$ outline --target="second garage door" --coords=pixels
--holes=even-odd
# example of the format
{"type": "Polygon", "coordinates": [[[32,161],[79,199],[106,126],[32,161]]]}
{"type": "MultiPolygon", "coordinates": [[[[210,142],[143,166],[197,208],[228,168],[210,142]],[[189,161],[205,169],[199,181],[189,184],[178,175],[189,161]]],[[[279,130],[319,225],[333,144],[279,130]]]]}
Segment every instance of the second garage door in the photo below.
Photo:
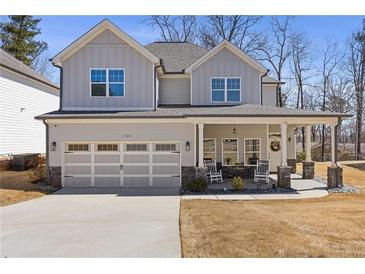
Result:
{"type": "Polygon", "coordinates": [[[65,145],[63,173],[63,186],[68,187],[117,187],[121,186],[130,187],[179,187],[181,183],[180,143],[176,142],[145,142],[131,143],[127,142],[123,143],[101,142],[67,142],[65,145]]]}

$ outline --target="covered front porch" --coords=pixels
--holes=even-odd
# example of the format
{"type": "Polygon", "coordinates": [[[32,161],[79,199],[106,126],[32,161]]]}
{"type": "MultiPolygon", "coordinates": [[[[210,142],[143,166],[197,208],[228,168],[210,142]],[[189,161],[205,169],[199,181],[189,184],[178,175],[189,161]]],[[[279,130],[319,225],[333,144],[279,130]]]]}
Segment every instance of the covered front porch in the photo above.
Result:
{"type": "MultiPolygon", "coordinates": [[[[216,161],[218,170],[222,170],[225,187],[221,184],[216,186],[211,184],[210,188],[230,188],[230,181],[234,176],[239,176],[245,179],[247,189],[253,189],[258,187],[253,181],[253,176],[257,160],[268,160],[270,173],[275,175],[276,187],[291,189],[293,183],[299,183],[298,179],[310,180],[314,179],[314,163],[311,157],[311,129],[313,125],[328,124],[331,129],[331,164],[328,168],[328,188],[336,187],[342,184],[341,168],[336,165],[336,133],[338,121],[338,117],[309,117],[305,119],[297,117],[233,117],[227,118],[205,119],[195,125],[196,135],[196,167],[202,175],[205,169],[204,162],[208,160],[216,161]],[[302,164],[302,170],[298,172],[302,175],[292,176],[297,173],[296,146],[296,129],[305,127],[305,139],[306,157],[302,164]]],[[[268,184],[264,188],[272,188],[272,184],[268,184]]]]}

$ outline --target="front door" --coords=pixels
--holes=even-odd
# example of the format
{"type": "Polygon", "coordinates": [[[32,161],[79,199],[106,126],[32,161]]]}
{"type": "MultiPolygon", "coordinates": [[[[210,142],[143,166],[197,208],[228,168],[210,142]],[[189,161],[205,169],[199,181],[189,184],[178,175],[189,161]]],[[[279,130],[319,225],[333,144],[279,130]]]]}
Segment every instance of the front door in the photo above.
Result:
{"type": "Polygon", "coordinates": [[[279,133],[269,133],[268,140],[268,154],[269,166],[270,172],[277,172],[277,166],[280,166],[281,158],[281,134],[279,133]]]}

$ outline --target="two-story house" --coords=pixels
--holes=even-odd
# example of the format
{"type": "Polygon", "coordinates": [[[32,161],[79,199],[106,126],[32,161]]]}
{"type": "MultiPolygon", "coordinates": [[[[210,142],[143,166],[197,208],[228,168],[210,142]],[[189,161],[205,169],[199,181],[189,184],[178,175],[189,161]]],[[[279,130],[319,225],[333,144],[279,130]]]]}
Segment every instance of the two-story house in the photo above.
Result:
{"type": "MultiPolygon", "coordinates": [[[[226,170],[240,163],[246,166],[255,165],[258,159],[269,159],[270,171],[286,174],[295,166],[295,128],[305,127],[307,131],[307,148],[310,148],[310,127],[316,124],[330,124],[332,131],[332,152],[335,146],[335,131],[338,121],[347,114],[293,109],[277,107],[277,89],[282,83],[267,76],[268,70],[228,41],[224,41],[210,50],[190,43],[174,43],[156,42],[144,47],[108,20],[104,20],[90,30],[55,56],[51,62],[61,70],[61,94],[59,110],[39,116],[47,125],[48,165],[51,183],[68,187],[179,187],[187,180],[204,171],[204,159],[214,160],[226,170]]],[[[305,168],[313,169],[309,149],[307,149],[305,168]]],[[[335,164],[335,152],[331,160],[335,164]]]]}

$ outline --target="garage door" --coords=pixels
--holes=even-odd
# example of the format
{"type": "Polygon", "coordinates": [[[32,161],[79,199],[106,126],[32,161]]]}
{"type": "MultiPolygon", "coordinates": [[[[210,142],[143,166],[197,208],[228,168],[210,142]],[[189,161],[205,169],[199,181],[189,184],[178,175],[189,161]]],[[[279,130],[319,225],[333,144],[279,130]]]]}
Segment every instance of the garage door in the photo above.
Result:
{"type": "Polygon", "coordinates": [[[152,142],[122,143],[98,142],[96,143],[66,143],[63,172],[64,176],[63,186],[68,187],[117,187],[121,186],[130,187],[179,187],[181,183],[180,144],[175,142],[152,142]]]}

